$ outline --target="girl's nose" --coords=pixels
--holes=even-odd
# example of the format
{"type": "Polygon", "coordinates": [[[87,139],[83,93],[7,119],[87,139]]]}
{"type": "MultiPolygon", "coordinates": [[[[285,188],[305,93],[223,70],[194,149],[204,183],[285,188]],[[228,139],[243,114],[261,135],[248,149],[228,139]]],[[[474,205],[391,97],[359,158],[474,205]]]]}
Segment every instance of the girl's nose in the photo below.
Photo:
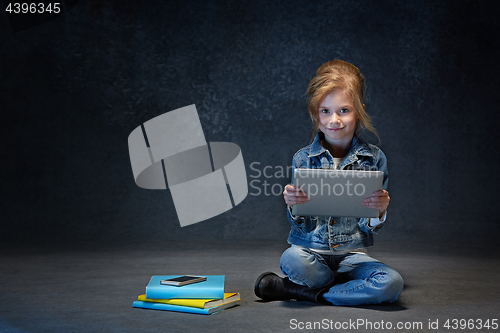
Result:
{"type": "Polygon", "coordinates": [[[334,112],[330,119],[330,123],[335,124],[340,123],[340,119],[338,115],[335,113],[334,112]]]}

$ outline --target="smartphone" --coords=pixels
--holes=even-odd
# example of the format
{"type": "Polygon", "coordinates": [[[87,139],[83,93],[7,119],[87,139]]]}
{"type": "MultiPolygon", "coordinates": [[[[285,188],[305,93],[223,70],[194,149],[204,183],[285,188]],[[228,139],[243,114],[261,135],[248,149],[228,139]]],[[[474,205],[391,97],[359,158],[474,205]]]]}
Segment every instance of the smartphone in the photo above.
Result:
{"type": "Polygon", "coordinates": [[[185,285],[199,282],[206,281],[207,277],[199,276],[184,275],[179,277],[174,278],[160,281],[160,284],[165,285],[177,286],[181,286],[185,285]]]}

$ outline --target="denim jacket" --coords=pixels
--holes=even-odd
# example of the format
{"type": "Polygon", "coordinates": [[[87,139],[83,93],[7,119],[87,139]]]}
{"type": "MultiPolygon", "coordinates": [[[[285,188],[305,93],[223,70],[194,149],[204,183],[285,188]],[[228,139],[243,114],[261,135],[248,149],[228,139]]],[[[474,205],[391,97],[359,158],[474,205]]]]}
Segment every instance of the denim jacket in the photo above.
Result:
{"type": "MultiPolygon", "coordinates": [[[[333,252],[348,251],[373,245],[373,235],[384,225],[381,224],[373,228],[368,225],[370,218],[363,218],[312,216],[293,216],[289,208],[287,214],[291,227],[288,239],[288,243],[321,250],[329,250],[333,252]]],[[[378,147],[366,143],[356,136],[354,136],[350,150],[338,168],[344,170],[376,170],[384,172],[383,189],[387,190],[388,179],[387,160],[385,155],[378,147]]],[[[333,158],[329,151],[321,145],[321,141],[324,137],[324,133],[320,132],[315,136],[313,143],[297,151],[293,157],[292,164],[293,168],[325,169],[334,168],[333,158]]]]}

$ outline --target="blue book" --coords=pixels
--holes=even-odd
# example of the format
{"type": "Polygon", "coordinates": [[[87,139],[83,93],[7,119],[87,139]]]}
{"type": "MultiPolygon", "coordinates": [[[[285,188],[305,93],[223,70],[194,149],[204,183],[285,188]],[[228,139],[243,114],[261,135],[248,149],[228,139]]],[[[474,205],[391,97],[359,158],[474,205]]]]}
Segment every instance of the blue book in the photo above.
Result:
{"type": "Polygon", "coordinates": [[[162,303],[149,302],[141,301],[133,301],[133,307],[157,310],[162,310],[180,312],[199,314],[203,314],[207,315],[218,312],[230,307],[238,305],[234,302],[208,308],[199,308],[186,306],[174,305],[162,303]]]}
{"type": "Polygon", "coordinates": [[[146,298],[151,299],[224,299],[224,287],[225,275],[208,275],[206,281],[180,286],[162,285],[159,281],[178,277],[181,275],[153,275],[146,288],[146,298]]]}

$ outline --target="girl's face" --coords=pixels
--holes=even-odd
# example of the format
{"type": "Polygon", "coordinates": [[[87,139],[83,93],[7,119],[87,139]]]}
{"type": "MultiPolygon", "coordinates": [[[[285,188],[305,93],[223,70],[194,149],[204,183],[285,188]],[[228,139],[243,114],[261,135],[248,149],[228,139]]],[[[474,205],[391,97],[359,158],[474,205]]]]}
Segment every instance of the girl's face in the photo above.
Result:
{"type": "Polygon", "coordinates": [[[318,109],[319,115],[319,129],[324,133],[326,141],[332,146],[342,148],[348,148],[350,145],[356,128],[357,118],[356,112],[353,103],[352,99],[348,93],[344,90],[337,90],[327,95],[320,104],[318,109]]]}

